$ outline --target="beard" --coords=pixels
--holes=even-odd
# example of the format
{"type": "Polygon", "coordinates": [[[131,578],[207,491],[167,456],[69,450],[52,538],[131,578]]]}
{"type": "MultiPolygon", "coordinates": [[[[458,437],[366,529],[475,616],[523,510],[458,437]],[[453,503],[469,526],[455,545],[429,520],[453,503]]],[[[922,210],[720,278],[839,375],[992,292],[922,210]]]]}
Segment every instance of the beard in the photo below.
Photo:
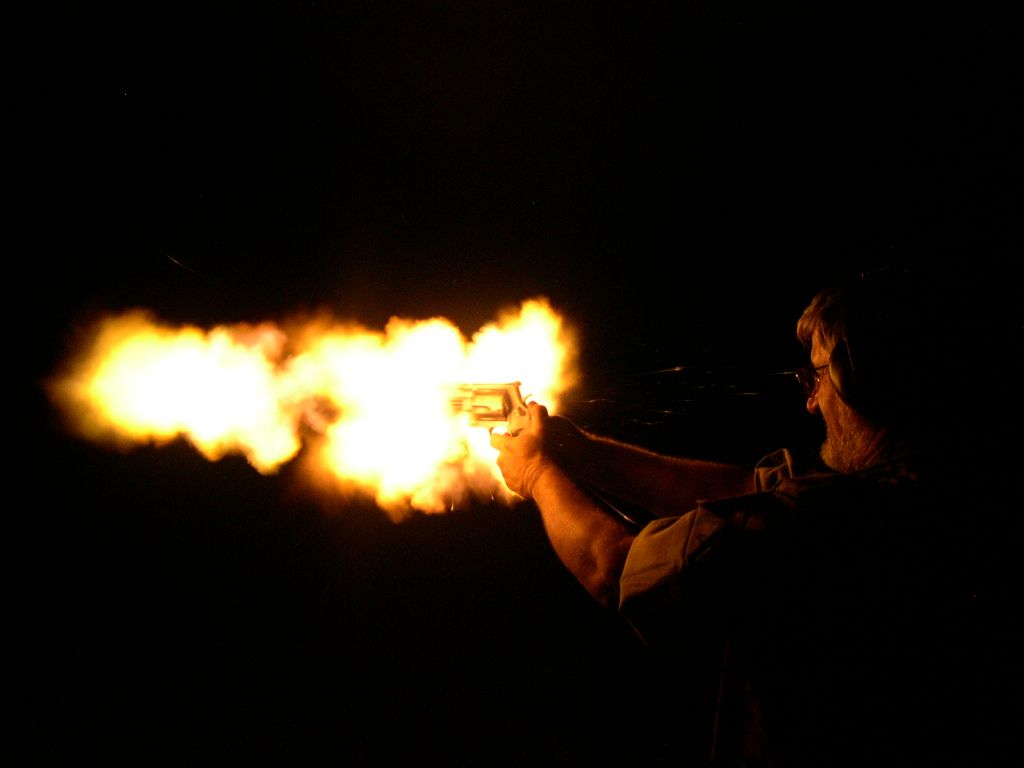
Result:
{"type": "Polygon", "coordinates": [[[826,437],[820,448],[820,457],[826,466],[838,472],[848,473],[860,469],[862,460],[863,446],[853,425],[845,423],[840,418],[836,424],[826,424],[826,437]]]}

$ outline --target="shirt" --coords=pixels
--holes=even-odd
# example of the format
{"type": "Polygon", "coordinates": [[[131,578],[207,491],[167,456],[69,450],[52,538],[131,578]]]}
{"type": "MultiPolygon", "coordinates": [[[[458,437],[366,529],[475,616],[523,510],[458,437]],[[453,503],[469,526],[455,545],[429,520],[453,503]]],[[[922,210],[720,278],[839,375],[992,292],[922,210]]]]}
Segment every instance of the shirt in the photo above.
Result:
{"type": "Polygon", "coordinates": [[[647,644],[678,659],[682,687],[713,668],[718,688],[705,694],[711,709],[708,760],[715,766],[818,766],[887,764],[901,756],[912,765],[926,746],[948,757],[959,683],[944,684],[967,665],[957,571],[947,566],[956,553],[955,524],[946,500],[898,466],[882,466],[856,473],[816,472],[797,475],[788,450],[768,455],[755,466],[755,492],[730,498],[699,501],[696,508],[679,516],[653,520],[640,531],[631,546],[620,581],[619,611],[647,644]]]}

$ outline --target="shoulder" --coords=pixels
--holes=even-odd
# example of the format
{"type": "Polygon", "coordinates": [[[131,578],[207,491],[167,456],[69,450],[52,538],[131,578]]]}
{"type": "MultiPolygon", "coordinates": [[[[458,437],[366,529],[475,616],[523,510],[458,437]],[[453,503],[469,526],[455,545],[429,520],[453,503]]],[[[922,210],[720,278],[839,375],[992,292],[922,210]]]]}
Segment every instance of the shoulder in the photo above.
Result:
{"type": "Polygon", "coordinates": [[[850,474],[819,472],[790,476],[784,471],[773,477],[768,489],[730,497],[700,501],[695,509],[681,516],[654,520],[639,531],[630,549],[623,578],[640,582],[670,578],[726,562],[764,564],[765,557],[770,560],[816,559],[822,553],[856,550],[864,556],[871,550],[901,536],[920,543],[930,538],[919,535],[926,520],[934,511],[934,498],[923,492],[919,484],[893,468],[883,467],[874,470],[850,474]]]}

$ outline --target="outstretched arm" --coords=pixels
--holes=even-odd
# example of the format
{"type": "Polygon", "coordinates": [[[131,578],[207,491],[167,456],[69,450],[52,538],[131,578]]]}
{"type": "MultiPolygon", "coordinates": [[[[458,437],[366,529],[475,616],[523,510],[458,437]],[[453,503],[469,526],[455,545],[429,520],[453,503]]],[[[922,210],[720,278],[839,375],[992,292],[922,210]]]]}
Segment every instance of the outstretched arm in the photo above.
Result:
{"type": "Polygon", "coordinates": [[[561,416],[548,417],[545,426],[545,448],[552,460],[570,476],[585,486],[647,511],[653,517],[677,515],[694,508],[698,500],[733,496],[755,490],[752,469],[734,465],[661,455],[637,446],[586,433],[561,416]]]}
{"type": "Polygon", "coordinates": [[[527,499],[532,499],[538,507],[546,533],[557,556],[572,574],[593,597],[609,608],[616,607],[618,598],[618,583],[634,534],[624,523],[601,507],[554,462],[544,449],[544,429],[548,420],[546,408],[535,403],[530,403],[530,424],[516,435],[491,433],[491,445],[499,450],[497,463],[510,490],[527,499]]]}
{"type": "Polygon", "coordinates": [[[510,490],[536,503],[554,552],[575,577],[599,602],[611,608],[617,605],[619,579],[636,532],[619,517],[612,514],[590,494],[591,489],[642,508],[659,517],[684,514],[697,506],[698,499],[726,497],[754,491],[753,471],[738,466],[660,455],[632,445],[584,433],[563,417],[550,417],[545,407],[535,402],[529,404],[529,423],[518,435],[492,434],[491,445],[499,450],[497,463],[510,490]]]}

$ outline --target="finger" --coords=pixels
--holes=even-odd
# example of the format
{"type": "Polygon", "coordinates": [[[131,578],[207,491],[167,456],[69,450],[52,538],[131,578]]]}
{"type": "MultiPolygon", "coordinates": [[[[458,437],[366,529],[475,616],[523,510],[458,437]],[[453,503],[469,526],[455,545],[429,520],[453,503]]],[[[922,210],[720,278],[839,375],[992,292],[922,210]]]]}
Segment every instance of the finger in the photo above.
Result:
{"type": "Polygon", "coordinates": [[[535,402],[528,403],[529,415],[529,425],[534,431],[538,430],[548,417],[548,410],[545,406],[535,402]]]}

